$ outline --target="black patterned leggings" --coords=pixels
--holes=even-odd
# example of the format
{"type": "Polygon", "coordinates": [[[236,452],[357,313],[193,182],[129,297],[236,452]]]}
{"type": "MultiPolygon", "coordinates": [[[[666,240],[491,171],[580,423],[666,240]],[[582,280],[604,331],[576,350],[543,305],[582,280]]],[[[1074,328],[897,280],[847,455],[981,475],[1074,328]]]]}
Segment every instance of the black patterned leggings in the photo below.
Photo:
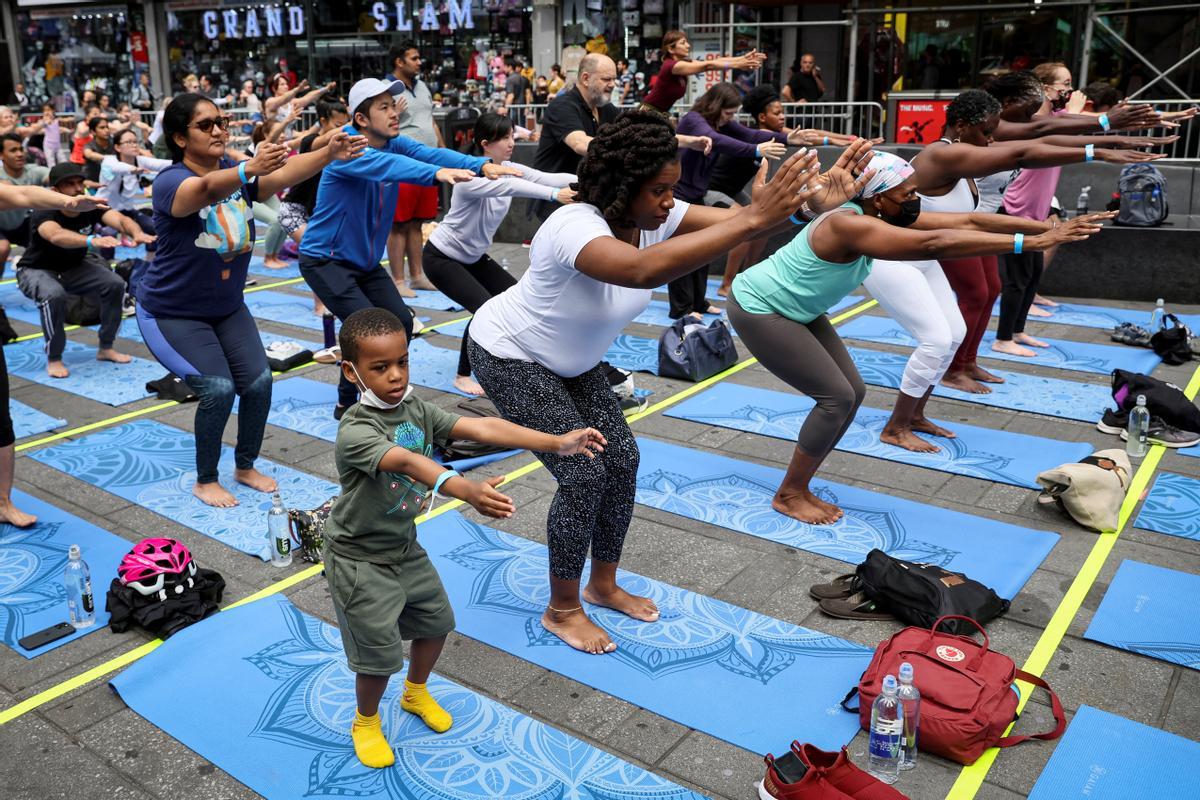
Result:
{"type": "Polygon", "coordinates": [[[610,386],[604,368],[599,365],[574,378],[562,378],[536,362],[498,358],[471,340],[470,357],[475,375],[505,420],[556,436],[583,427],[596,427],[608,440],[605,452],[593,459],[583,455],[565,457],[542,453],[534,453],[560,484],[548,512],[547,533],[551,576],[564,580],[579,580],[590,548],[594,560],[618,563],[632,515],[639,458],[637,445],[610,386]]]}

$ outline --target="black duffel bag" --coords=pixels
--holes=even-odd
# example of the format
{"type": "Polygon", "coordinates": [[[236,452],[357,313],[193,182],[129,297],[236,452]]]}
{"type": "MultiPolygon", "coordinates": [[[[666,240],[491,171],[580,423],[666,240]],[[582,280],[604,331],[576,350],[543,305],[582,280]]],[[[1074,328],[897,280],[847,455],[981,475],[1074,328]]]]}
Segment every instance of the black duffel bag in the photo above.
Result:
{"type": "MultiPolygon", "coordinates": [[[[857,566],[856,573],[866,595],[898,619],[910,625],[929,628],[940,618],[947,615],[969,617],[982,625],[1007,612],[1010,602],[1001,598],[990,588],[960,573],[952,572],[935,565],[904,561],[890,556],[878,549],[872,549],[864,562],[857,566]]],[[[974,627],[954,619],[942,624],[945,629],[957,634],[965,634],[974,631],[974,627]]]]}
{"type": "Polygon", "coordinates": [[[1192,331],[1173,314],[1166,314],[1162,320],[1160,329],[1152,334],[1150,345],[1154,352],[1168,365],[1178,365],[1188,362],[1192,359],[1191,344],[1192,331]]]}
{"type": "Polygon", "coordinates": [[[719,318],[707,326],[685,315],[663,331],[659,343],[659,375],[663,377],[676,378],[697,382],[704,380],[728,368],[737,362],[738,353],[728,326],[719,318]]]}
{"type": "Polygon", "coordinates": [[[1200,433],[1200,407],[1190,400],[1178,386],[1144,374],[1117,369],[1112,372],[1111,389],[1114,400],[1119,410],[1130,411],[1136,404],[1136,398],[1140,395],[1146,396],[1146,404],[1151,416],[1161,418],[1166,424],[1184,431],[1200,433]]]}

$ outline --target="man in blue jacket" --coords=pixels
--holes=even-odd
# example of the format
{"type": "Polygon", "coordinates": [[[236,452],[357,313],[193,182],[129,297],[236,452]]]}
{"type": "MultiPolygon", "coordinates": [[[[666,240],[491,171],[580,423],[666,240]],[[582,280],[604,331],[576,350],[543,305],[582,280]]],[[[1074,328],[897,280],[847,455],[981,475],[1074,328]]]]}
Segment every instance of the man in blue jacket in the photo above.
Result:
{"type": "MultiPolygon", "coordinates": [[[[480,175],[492,179],[505,175],[520,175],[519,170],[491,163],[489,159],[464,155],[449,149],[430,147],[398,134],[400,122],[393,97],[404,91],[404,82],[362,79],[351,88],[347,104],[353,116],[345,131],[366,137],[369,147],[359,159],[327,165],[321,176],[315,207],[300,244],[300,270],[306,282],[330,312],[343,321],[355,311],[373,306],[387,309],[400,318],[411,340],[413,318],[388,272],[381,265],[401,183],[427,185],[464,182],[480,175]]],[[[343,376],[339,383],[339,399],[333,415],[338,419],[358,398],[357,388],[343,376]]]]}

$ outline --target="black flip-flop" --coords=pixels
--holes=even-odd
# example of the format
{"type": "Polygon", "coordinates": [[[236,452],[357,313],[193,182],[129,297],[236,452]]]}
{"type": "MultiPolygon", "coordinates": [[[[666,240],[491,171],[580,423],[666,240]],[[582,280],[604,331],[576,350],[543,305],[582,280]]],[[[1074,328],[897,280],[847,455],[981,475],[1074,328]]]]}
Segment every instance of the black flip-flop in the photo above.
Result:
{"type": "Polygon", "coordinates": [[[819,601],[827,599],[843,599],[862,590],[855,573],[838,576],[829,583],[810,586],[809,593],[810,597],[819,601]]]}
{"type": "Polygon", "coordinates": [[[879,604],[867,597],[862,591],[845,598],[839,599],[824,599],[819,604],[820,611],[830,616],[841,619],[858,620],[870,620],[874,621],[895,619],[892,614],[881,612],[879,604]]]}

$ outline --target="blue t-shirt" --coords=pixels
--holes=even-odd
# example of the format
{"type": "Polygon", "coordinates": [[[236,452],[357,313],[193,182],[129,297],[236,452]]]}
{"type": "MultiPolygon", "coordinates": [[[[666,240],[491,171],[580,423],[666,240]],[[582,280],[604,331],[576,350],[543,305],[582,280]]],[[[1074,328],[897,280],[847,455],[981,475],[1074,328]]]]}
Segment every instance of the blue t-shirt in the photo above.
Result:
{"type": "MultiPolygon", "coordinates": [[[[161,171],[153,182],[153,204],[157,251],[154,260],[150,262],[137,288],[137,299],[147,312],[156,316],[192,318],[222,317],[234,313],[243,303],[243,292],[255,237],[255,228],[251,205],[257,198],[258,181],[252,181],[224,200],[187,217],[173,217],[170,212],[180,183],[197,174],[180,162],[161,171]]],[[[219,169],[234,167],[234,162],[222,158],[219,169]]]]}

